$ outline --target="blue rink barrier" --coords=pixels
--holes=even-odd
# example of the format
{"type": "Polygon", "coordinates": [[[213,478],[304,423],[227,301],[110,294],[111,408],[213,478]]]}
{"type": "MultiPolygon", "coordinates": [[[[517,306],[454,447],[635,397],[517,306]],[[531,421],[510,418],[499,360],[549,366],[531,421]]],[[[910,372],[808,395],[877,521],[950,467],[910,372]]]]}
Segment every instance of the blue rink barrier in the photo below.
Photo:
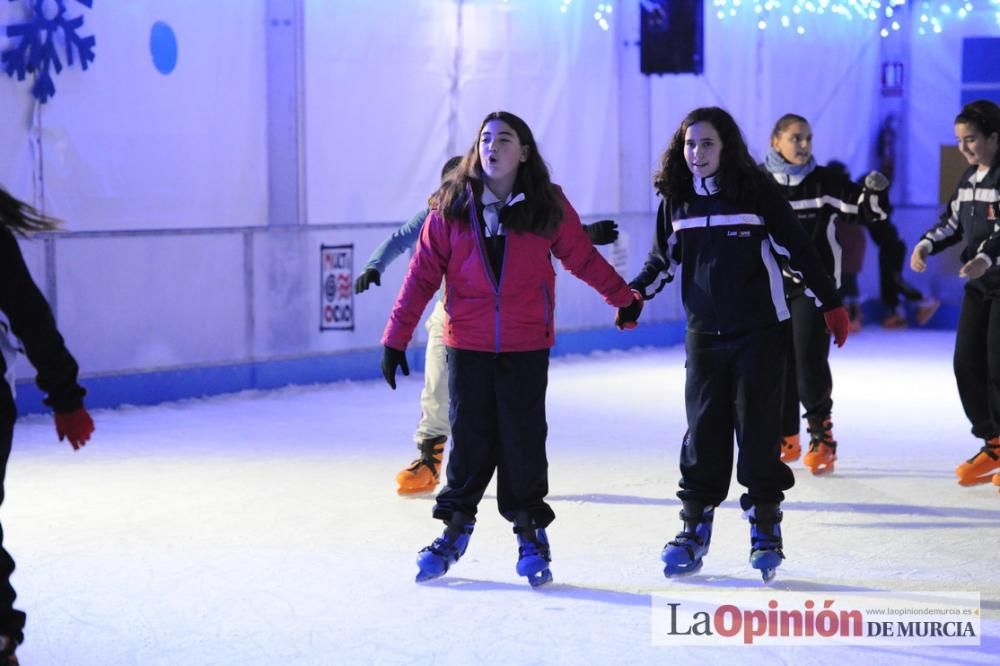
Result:
{"type": "MultiPolygon", "coordinates": [[[[348,380],[361,381],[381,378],[380,365],[383,351],[379,348],[333,354],[315,355],[294,358],[207,366],[199,366],[153,371],[84,376],[80,381],[87,389],[86,405],[91,409],[117,407],[123,405],[153,405],[171,401],[240,392],[246,390],[268,390],[293,385],[321,384],[348,380]]],[[[624,332],[609,328],[557,332],[557,343],[551,354],[555,356],[646,346],[664,347],[682,343],[684,338],[684,321],[672,321],[641,325],[632,331],[624,332]]],[[[42,402],[43,396],[32,380],[18,381],[16,401],[19,414],[43,413],[50,411],[42,402]]],[[[424,365],[424,346],[411,346],[407,355],[412,371],[422,372],[424,365]]]]}

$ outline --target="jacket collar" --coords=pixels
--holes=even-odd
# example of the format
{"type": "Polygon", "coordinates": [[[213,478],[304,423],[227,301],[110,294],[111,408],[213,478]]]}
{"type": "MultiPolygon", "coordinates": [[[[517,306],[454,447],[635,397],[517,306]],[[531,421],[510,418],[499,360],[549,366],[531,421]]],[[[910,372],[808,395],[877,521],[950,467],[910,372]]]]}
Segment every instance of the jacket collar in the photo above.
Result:
{"type": "Polygon", "coordinates": [[[714,175],[703,179],[693,175],[693,185],[695,194],[701,196],[708,196],[718,193],[720,189],[716,181],[716,177],[714,175]]]}

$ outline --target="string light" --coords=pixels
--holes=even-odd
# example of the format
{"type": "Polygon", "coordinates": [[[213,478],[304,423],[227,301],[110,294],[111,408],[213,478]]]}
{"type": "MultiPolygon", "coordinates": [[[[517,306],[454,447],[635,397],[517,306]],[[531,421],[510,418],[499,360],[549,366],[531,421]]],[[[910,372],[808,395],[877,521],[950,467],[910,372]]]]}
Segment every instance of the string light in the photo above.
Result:
{"type": "Polygon", "coordinates": [[[778,26],[782,29],[793,29],[799,36],[806,33],[805,20],[817,20],[821,16],[834,15],[838,20],[855,21],[870,21],[880,24],[879,34],[884,38],[903,29],[896,15],[903,8],[908,6],[917,24],[917,34],[922,35],[942,32],[948,23],[965,19],[975,11],[992,11],[996,23],[1000,27],[1000,0],[713,0],[716,16],[721,22],[749,11],[753,11],[758,29],[765,30],[770,26],[778,26]]]}
{"type": "MultiPolygon", "coordinates": [[[[613,12],[613,3],[609,1],[597,3],[594,13],[594,19],[601,28],[607,32],[610,28],[610,24],[609,20],[610,16],[613,12]]],[[[560,12],[566,14],[574,0],[560,0],[560,12]]],[[[506,3],[510,0],[502,0],[506,3]]]]}
{"type": "Polygon", "coordinates": [[[610,27],[608,19],[613,12],[613,7],[611,2],[604,2],[599,4],[594,14],[594,18],[603,30],[608,31],[610,27]]]}

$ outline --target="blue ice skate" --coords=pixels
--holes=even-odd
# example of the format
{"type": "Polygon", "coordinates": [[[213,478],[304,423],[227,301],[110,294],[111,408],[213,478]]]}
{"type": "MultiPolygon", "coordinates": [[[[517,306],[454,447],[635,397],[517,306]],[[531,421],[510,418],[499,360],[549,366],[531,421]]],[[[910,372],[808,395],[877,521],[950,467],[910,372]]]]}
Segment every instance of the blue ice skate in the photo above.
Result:
{"type": "Polygon", "coordinates": [[[526,577],[531,587],[536,588],[551,582],[553,578],[549,566],[551,559],[550,548],[545,528],[536,528],[533,519],[526,514],[522,513],[515,518],[514,529],[519,548],[519,557],[516,567],[518,575],[526,577]]]}
{"type": "Polygon", "coordinates": [[[776,570],[784,558],[780,525],[782,518],[782,513],[776,504],[758,504],[745,513],[745,517],[749,520],[751,528],[751,544],[750,563],[752,567],[760,571],[764,582],[770,582],[775,576],[776,570]]]}
{"type": "Polygon", "coordinates": [[[450,566],[456,562],[464,555],[474,528],[474,522],[461,514],[455,514],[442,535],[433,541],[431,545],[418,552],[417,563],[419,570],[416,576],[416,582],[423,582],[437,578],[445,574],[449,570],[450,566]]]}
{"type": "Polygon", "coordinates": [[[707,506],[691,501],[684,501],[680,514],[683,524],[683,528],[674,539],[666,544],[661,554],[661,560],[665,563],[664,574],[667,578],[689,575],[697,572],[702,568],[703,558],[708,552],[710,545],[715,506],[707,506]]]}

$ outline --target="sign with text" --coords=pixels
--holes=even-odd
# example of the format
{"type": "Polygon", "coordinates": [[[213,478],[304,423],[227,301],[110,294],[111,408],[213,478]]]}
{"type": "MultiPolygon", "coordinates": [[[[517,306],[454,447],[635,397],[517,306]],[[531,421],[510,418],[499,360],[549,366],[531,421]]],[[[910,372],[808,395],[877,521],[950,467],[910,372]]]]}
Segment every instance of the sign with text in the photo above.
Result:
{"type": "Polygon", "coordinates": [[[652,594],[652,645],[753,646],[797,645],[822,646],[893,646],[908,645],[979,646],[981,641],[980,596],[978,592],[904,591],[861,592],[838,590],[821,591],[749,590],[741,589],[738,593],[707,590],[684,590],[652,594]]]}
{"type": "Polygon", "coordinates": [[[354,330],[354,320],[352,279],[353,275],[353,244],[351,245],[321,246],[321,302],[320,331],[337,330],[354,330]]]}

